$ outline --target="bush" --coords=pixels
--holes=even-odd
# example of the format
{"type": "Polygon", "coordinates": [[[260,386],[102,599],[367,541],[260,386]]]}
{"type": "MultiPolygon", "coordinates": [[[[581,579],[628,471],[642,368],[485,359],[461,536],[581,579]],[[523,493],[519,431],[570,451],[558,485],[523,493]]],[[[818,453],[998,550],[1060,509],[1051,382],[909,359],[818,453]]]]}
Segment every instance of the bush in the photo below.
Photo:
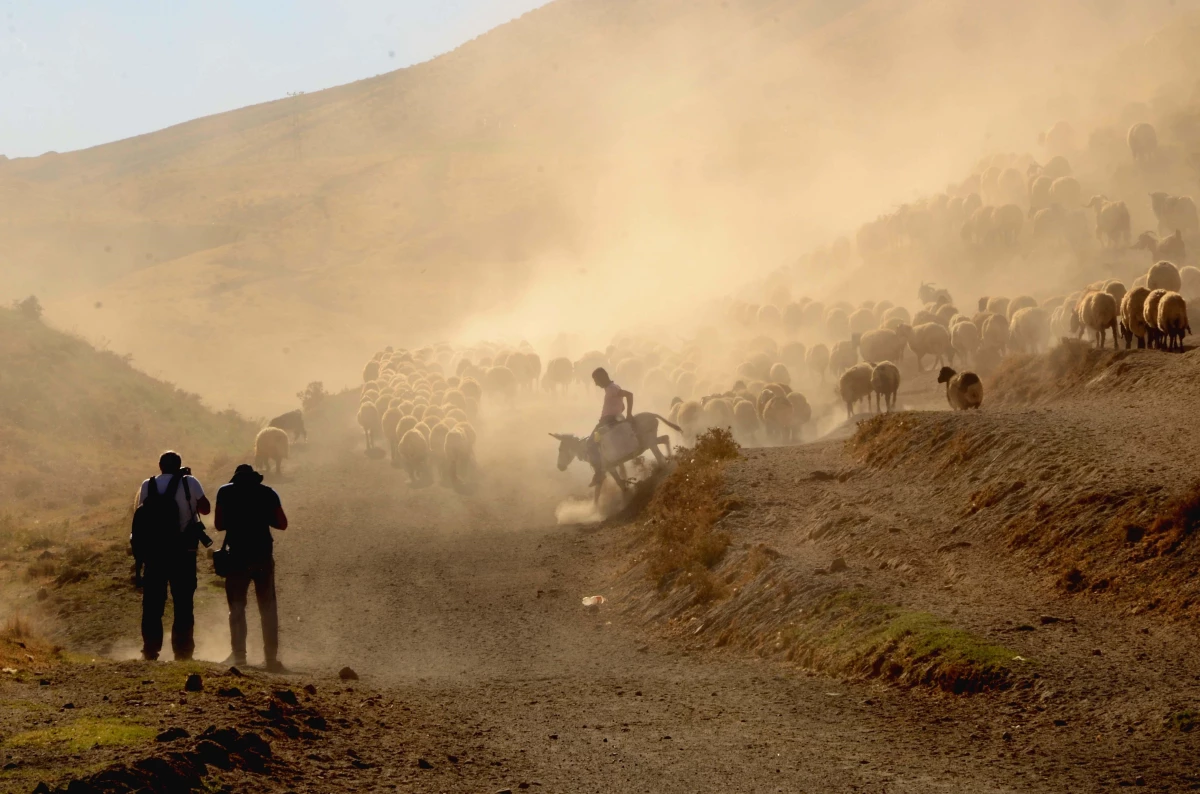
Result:
{"type": "Polygon", "coordinates": [[[319,411],[328,395],[323,385],[323,382],[316,381],[311,383],[303,390],[296,394],[302,404],[302,409],[306,414],[319,411]]]}
{"type": "Polygon", "coordinates": [[[33,295],[31,295],[22,301],[13,301],[13,309],[17,311],[25,318],[29,320],[36,321],[40,320],[43,313],[43,309],[38,298],[33,295]]]}

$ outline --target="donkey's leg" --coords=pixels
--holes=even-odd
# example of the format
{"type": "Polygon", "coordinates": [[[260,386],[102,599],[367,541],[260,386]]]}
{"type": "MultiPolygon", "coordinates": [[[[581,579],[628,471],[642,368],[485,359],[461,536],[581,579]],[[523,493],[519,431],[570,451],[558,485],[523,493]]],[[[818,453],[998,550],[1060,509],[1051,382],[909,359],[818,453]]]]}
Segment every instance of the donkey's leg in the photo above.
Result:
{"type": "Polygon", "coordinates": [[[649,449],[653,452],[657,463],[661,464],[666,460],[660,451],[658,445],[664,443],[668,444],[668,451],[669,449],[669,438],[666,436],[658,436],[653,444],[649,445],[649,449]]]}

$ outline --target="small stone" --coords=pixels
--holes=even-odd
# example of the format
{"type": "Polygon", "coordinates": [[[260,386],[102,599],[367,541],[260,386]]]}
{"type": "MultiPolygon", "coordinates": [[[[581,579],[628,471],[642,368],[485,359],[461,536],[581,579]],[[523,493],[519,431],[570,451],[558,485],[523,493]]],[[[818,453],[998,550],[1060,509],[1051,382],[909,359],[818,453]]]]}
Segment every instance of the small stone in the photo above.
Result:
{"type": "Polygon", "coordinates": [[[203,685],[201,676],[196,673],[189,674],[186,680],[184,690],[190,692],[199,692],[203,690],[203,685]]]}
{"type": "Polygon", "coordinates": [[[1053,719],[1053,724],[1058,727],[1063,727],[1067,725],[1067,721],[1062,719],[1053,719]]]}
{"type": "Polygon", "coordinates": [[[345,666],[339,672],[339,678],[344,681],[351,680],[360,680],[358,675],[351,667],[345,666]]]}
{"type": "Polygon", "coordinates": [[[502,789],[496,792],[496,794],[513,794],[512,790],[505,788],[507,789],[502,789]]]}
{"type": "Polygon", "coordinates": [[[458,764],[459,760],[458,756],[454,755],[447,755],[448,761],[453,764],[458,764]]]}
{"type": "Polygon", "coordinates": [[[50,794],[50,790],[47,784],[43,782],[39,782],[33,790],[33,794],[50,794]]]}
{"type": "Polygon", "coordinates": [[[1001,736],[1002,740],[1007,741],[1012,741],[1012,734],[1008,731],[1004,731],[1001,736]]]}
{"type": "Polygon", "coordinates": [[[1050,615],[1041,615],[1039,618],[1039,622],[1043,625],[1048,625],[1060,622],[1062,620],[1059,617],[1050,615]]]}
{"type": "Polygon", "coordinates": [[[527,782],[522,782],[518,784],[518,789],[524,790],[529,788],[530,786],[531,785],[527,782]]]}
{"type": "Polygon", "coordinates": [[[237,687],[231,687],[227,688],[218,688],[217,695],[221,697],[238,698],[244,697],[242,691],[237,687]]]}
{"type": "Polygon", "coordinates": [[[418,758],[418,767],[422,769],[433,769],[433,766],[430,762],[423,758],[418,758]]]}
{"type": "Polygon", "coordinates": [[[317,694],[317,689],[312,683],[305,685],[304,690],[308,695],[312,696],[317,694]]]}
{"type": "Polygon", "coordinates": [[[839,573],[848,570],[848,566],[844,558],[839,557],[832,562],[829,568],[829,573],[839,573]]]}
{"type": "Polygon", "coordinates": [[[74,704],[70,702],[64,704],[62,708],[65,710],[72,709],[76,708],[74,704]]]}
{"type": "Polygon", "coordinates": [[[180,739],[190,738],[190,734],[187,730],[180,727],[172,727],[162,732],[156,736],[156,741],[162,743],[174,741],[180,739]]]}
{"type": "Polygon", "coordinates": [[[1145,778],[1141,776],[1137,776],[1134,781],[1134,786],[1145,786],[1146,784],[1145,778]]]}
{"type": "Polygon", "coordinates": [[[1102,656],[1102,653],[1100,649],[1095,649],[1091,652],[1093,656],[1102,656]]]}
{"type": "Polygon", "coordinates": [[[550,734],[549,738],[552,740],[556,740],[559,738],[557,734],[550,734]]]}
{"type": "Polygon", "coordinates": [[[280,701],[288,705],[295,707],[299,705],[297,697],[291,690],[278,690],[274,692],[274,696],[280,701]]]}
{"type": "Polygon", "coordinates": [[[231,666],[227,671],[227,675],[235,677],[242,677],[243,675],[239,668],[235,666],[231,666]]]}

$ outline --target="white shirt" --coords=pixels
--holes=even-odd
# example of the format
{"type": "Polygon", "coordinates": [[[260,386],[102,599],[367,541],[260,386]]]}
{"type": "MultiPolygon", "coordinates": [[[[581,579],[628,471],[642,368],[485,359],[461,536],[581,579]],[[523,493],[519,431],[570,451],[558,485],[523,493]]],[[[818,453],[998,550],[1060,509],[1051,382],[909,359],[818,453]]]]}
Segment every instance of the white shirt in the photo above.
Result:
{"type": "Polygon", "coordinates": [[[601,415],[602,419],[606,417],[620,417],[625,407],[625,402],[622,396],[622,388],[614,382],[610,382],[604,389],[604,397],[601,415]]]}
{"type": "MultiPolygon", "coordinates": [[[[188,524],[196,513],[199,500],[205,496],[201,483],[192,476],[188,475],[178,484],[175,496],[178,507],[181,532],[188,524]],[[188,492],[184,488],[184,480],[188,486],[188,492]]],[[[160,474],[155,479],[157,494],[164,494],[169,487],[173,474],[160,474]]],[[[135,507],[141,505],[147,497],[146,480],[139,488],[135,507]]]]}

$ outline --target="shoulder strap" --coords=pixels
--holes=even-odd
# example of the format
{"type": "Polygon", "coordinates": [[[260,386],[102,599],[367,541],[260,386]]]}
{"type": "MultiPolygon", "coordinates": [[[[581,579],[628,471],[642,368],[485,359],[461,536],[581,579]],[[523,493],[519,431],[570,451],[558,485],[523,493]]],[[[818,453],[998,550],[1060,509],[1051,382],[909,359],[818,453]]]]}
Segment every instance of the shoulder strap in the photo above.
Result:
{"type": "Polygon", "coordinates": [[[159,495],[157,491],[156,478],[157,477],[153,476],[144,481],[143,485],[146,489],[146,495],[143,502],[148,501],[152,499],[156,499],[159,495]]]}
{"type": "Polygon", "coordinates": [[[188,477],[189,476],[185,475],[181,477],[181,481],[185,496],[185,502],[187,505],[189,513],[189,519],[195,518],[195,510],[193,509],[190,491],[187,481],[188,477]]]}

